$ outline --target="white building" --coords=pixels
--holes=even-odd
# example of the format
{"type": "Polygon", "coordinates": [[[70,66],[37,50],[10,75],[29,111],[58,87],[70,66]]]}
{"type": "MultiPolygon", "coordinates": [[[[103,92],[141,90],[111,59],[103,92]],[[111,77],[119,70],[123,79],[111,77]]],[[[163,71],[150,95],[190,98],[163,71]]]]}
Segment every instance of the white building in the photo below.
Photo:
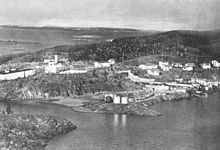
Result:
{"type": "Polygon", "coordinates": [[[169,62],[165,62],[159,61],[159,66],[161,67],[162,66],[169,65],[169,62]]]}
{"type": "Polygon", "coordinates": [[[14,70],[2,72],[0,72],[0,80],[12,80],[20,78],[23,78],[34,75],[35,74],[35,70],[31,69],[26,69],[22,70],[14,70]]]}
{"type": "Polygon", "coordinates": [[[204,69],[211,69],[211,65],[208,63],[203,63],[199,65],[204,69]]]}
{"type": "Polygon", "coordinates": [[[210,63],[215,67],[220,67],[220,63],[218,61],[214,60],[210,63]]]}
{"type": "Polygon", "coordinates": [[[168,70],[172,69],[172,67],[168,65],[164,65],[160,66],[163,71],[170,71],[168,70]]]}
{"type": "Polygon", "coordinates": [[[114,59],[109,59],[108,62],[98,63],[100,62],[94,62],[94,68],[108,68],[112,65],[116,63],[115,62],[114,59]]]}
{"type": "Polygon", "coordinates": [[[109,59],[108,62],[109,63],[112,65],[116,63],[114,59],[109,59]]]}
{"type": "Polygon", "coordinates": [[[139,65],[138,69],[139,68],[143,70],[154,69],[158,68],[158,65],[150,63],[146,63],[148,64],[143,64],[139,65]]]}
{"type": "Polygon", "coordinates": [[[121,103],[121,99],[120,96],[114,95],[113,99],[113,103],[116,104],[120,104],[121,103]]]}
{"type": "Polygon", "coordinates": [[[192,71],[193,69],[193,67],[191,66],[185,66],[181,69],[184,71],[192,71]]]}
{"type": "Polygon", "coordinates": [[[60,64],[55,64],[55,62],[50,62],[49,61],[48,66],[45,67],[45,73],[57,73],[58,69],[62,67],[62,65],[60,64]]]}
{"type": "Polygon", "coordinates": [[[178,63],[173,63],[172,65],[173,67],[182,68],[184,66],[182,64],[178,63]]]}
{"type": "Polygon", "coordinates": [[[60,74],[76,74],[87,73],[87,70],[68,70],[60,72],[60,74]]]}
{"type": "Polygon", "coordinates": [[[159,61],[159,67],[164,71],[170,71],[168,70],[172,69],[172,66],[168,64],[170,63],[169,62],[165,62],[159,61]]]}
{"type": "Polygon", "coordinates": [[[148,72],[147,73],[150,75],[155,76],[159,76],[160,74],[160,70],[158,69],[150,69],[146,71],[148,72]]]}
{"type": "Polygon", "coordinates": [[[54,59],[44,59],[44,63],[54,62],[54,59]]]}
{"type": "Polygon", "coordinates": [[[185,67],[195,67],[195,63],[187,63],[186,62],[185,67]]]}

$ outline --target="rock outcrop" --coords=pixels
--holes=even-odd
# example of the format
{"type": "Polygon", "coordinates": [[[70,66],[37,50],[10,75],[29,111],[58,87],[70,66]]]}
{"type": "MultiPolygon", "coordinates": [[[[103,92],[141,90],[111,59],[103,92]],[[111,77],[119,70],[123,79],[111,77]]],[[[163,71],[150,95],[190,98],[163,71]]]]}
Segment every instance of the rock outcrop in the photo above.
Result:
{"type": "Polygon", "coordinates": [[[61,133],[63,133],[67,132],[76,128],[76,126],[72,123],[64,119],[53,116],[44,115],[16,114],[11,114],[7,115],[1,114],[0,117],[0,149],[5,149],[26,150],[30,149],[31,150],[35,150],[44,149],[44,148],[47,144],[48,140],[61,133]]]}

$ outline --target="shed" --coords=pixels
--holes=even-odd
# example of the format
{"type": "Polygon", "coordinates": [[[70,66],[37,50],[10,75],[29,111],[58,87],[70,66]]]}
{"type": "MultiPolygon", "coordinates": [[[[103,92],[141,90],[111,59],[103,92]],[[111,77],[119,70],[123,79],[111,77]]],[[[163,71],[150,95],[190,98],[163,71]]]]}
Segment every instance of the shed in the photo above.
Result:
{"type": "Polygon", "coordinates": [[[121,104],[128,104],[128,97],[121,97],[121,104]]]}
{"type": "Polygon", "coordinates": [[[120,104],[121,103],[121,99],[120,96],[115,95],[113,101],[114,104],[120,104]]]}

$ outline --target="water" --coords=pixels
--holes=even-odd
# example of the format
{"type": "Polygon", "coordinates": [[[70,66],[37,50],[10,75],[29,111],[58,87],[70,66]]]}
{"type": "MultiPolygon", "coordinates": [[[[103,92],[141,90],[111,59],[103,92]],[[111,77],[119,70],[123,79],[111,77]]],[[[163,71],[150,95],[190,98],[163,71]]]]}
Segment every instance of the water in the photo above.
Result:
{"type": "MultiPolygon", "coordinates": [[[[75,123],[78,127],[77,129],[66,134],[61,135],[51,140],[46,149],[49,150],[149,150],[218,150],[220,146],[220,92],[210,95],[208,98],[178,101],[166,102],[156,105],[152,108],[164,114],[159,117],[150,117],[119,115],[78,113],[62,107],[43,104],[26,105],[22,104],[11,104],[11,109],[15,112],[22,112],[43,113],[55,115],[63,117],[75,123]]],[[[6,109],[6,104],[0,104],[0,109],[6,109]]]]}

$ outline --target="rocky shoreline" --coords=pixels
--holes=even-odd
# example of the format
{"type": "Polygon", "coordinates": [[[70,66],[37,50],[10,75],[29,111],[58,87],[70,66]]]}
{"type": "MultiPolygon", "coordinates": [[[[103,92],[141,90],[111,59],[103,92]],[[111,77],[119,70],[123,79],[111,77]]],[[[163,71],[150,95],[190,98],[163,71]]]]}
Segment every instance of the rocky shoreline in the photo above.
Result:
{"type": "Polygon", "coordinates": [[[101,113],[120,114],[136,115],[145,116],[158,116],[162,115],[161,113],[151,109],[151,106],[163,101],[176,100],[185,99],[190,98],[190,95],[187,93],[166,93],[162,94],[158,94],[151,98],[143,100],[133,102],[126,104],[121,104],[107,103],[102,100],[95,100],[82,103],[84,104],[80,107],[75,107],[72,109],[81,112],[88,112],[101,113]]]}
{"type": "Polygon", "coordinates": [[[34,150],[45,149],[45,147],[50,139],[62,133],[65,133],[72,130],[76,129],[76,126],[72,123],[62,118],[56,117],[54,116],[38,114],[39,115],[27,114],[0,114],[0,149],[30,150],[34,150]]]}

